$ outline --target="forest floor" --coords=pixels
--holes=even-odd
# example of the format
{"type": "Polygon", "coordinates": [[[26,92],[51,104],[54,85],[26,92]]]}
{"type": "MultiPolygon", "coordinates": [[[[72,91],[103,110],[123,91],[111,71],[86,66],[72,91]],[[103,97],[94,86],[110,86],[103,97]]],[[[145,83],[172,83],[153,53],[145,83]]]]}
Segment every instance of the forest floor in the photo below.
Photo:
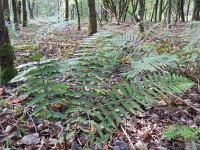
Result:
{"type": "MultiPolygon", "coordinates": [[[[131,120],[127,122],[125,128],[118,128],[114,133],[111,139],[104,147],[105,150],[129,150],[129,145],[133,144],[137,149],[160,150],[177,150],[192,149],[191,142],[180,139],[169,141],[163,138],[163,132],[167,126],[177,124],[186,125],[192,127],[200,127],[200,90],[198,85],[189,90],[175,99],[168,105],[165,103],[161,103],[153,107],[144,109],[146,113],[139,116],[132,116],[131,120]]],[[[18,85],[12,85],[8,87],[0,87],[0,148],[21,149],[34,150],[38,149],[42,150],[51,149],[63,149],[57,144],[49,144],[49,142],[54,141],[66,126],[65,122],[60,120],[53,121],[49,120],[45,120],[35,117],[31,117],[31,112],[24,109],[26,105],[26,98],[18,98],[19,94],[16,88],[18,85]]],[[[45,22],[34,22],[27,29],[23,29],[17,34],[11,34],[11,40],[16,52],[16,66],[33,61],[37,60],[43,56],[46,56],[52,58],[66,58],[73,57],[74,52],[81,49],[80,44],[87,36],[87,24],[82,24],[82,30],[78,31],[75,25],[66,26],[65,24],[53,27],[49,24],[45,22]]],[[[115,32],[127,32],[135,26],[131,23],[125,23],[118,26],[113,24],[111,25],[106,25],[100,30],[105,30],[109,29],[115,32]]],[[[159,38],[171,40],[164,34],[161,27],[155,30],[156,27],[149,32],[152,36],[148,39],[153,41],[159,38]]],[[[76,142],[81,148],[87,147],[88,136],[81,134],[80,135],[76,142]]],[[[184,30],[185,26],[178,26],[172,31],[176,37],[184,30]]],[[[182,41],[172,39],[173,44],[181,46],[182,41]]],[[[200,148],[200,136],[196,141],[196,145],[200,148]]],[[[76,150],[82,149],[77,146],[75,146],[71,149],[76,150]]]]}

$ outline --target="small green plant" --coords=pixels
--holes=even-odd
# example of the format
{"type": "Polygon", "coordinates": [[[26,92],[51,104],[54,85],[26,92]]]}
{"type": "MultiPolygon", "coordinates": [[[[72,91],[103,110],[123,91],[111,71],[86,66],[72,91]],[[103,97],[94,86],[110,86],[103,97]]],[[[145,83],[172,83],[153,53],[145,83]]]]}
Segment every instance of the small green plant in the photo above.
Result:
{"type": "Polygon", "coordinates": [[[163,134],[163,138],[167,139],[168,140],[179,139],[187,141],[192,140],[196,140],[197,138],[200,134],[200,128],[194,128],[188,127],[184,125],[172,125],[168,127],[164,130],[163,134]]]}
{"type": "Polygon", "coordinates": [[[24,50],[35,51],[39,49],[40,48],[34,45],[22,45],[18,48],[24,50]]]}
{"type": "Polygon", "coordinates": [[[34,54],[30,56],[29,55],[29,59],[33,61],[38,61],[43,57],[44,57],[42,54],[38,53],[36,54],[34,54]]]}

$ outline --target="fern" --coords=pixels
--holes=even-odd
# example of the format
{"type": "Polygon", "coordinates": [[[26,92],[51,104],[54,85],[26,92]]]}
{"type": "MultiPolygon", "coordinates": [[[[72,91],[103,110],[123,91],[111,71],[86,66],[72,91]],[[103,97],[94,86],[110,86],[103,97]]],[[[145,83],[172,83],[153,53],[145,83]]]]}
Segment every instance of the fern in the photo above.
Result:
{"type": "Polygon", "coordinates": [[[160,55],[154,55],[147,57],[145,57],[141,60],[132,60],[131,65],[131,69],[126,73],[124,74],[129,78],[133,78],[139,74],[142,74],[148,72],[148,71],[152,72],[159,71],[157,70],[162,71],[166,70],[166,67],[175,67],[176,63],[179,59],[176,55],[168,54],[164,54],[160,55]]]}
{"type": "Polygon", "coordinates": [[[64,83],[58,82],[54,79],[58,79],[62,77],[62,75],[60,72],[60,68],[57,62],[57,60],[51,59],[44,59],[38,62],[33,62],[23,65],[18,66],[17,68],[22,70],[22,72],[17,76],[13,79],[12,78],[11,83],[18,82],[24,82],[18,87],[27,91],[20,96],[23,97],[27,97],[31,94],[33,94],[36,96],[28,103],[27,108],[34,106],[37,106],[33,113],[34,114],[35,114],[44,110],[45,109],[46,109],[50,112],[49,115],[50,118],[53,113],[52,108],[47,106],[51,106],[55,104],[62,103],[59,99],[59,95],[61,95],[67,92],[67,87],[64,83]]]}
{"type": "MultiPolygon", "coordinates": [[[[73,99],[73,104],[77,105],[76,109],[71,109],[66,112],[66,114],[78,114],[75,118],[70,120],[70,124],[83,124],[88,126],[97,128],[97,131],[102,140],[103,139],[106,140],[106,137],[111,137],[113,130],[117,129],[116,122],[123,124],[125,123],[125,119],[129,119],[131,115],[138,115],[141,113],[145,113],[144,107],[154,106],[158,101],[163,100],[170,94],[175,95],[173,94],[178,94],[182,93],[189,88],[194,85],[194,82],[184,77],[176,75],[166,74],[154,74],[155,75],[150,75],[146,78],[144,78],[142,84],[140,80],[136,83],[123,81],[122,83],[117,83],[117,85],[112,87],[105,99],[97,96],[93,97],[93,93],[95,96],[95,92],[87,93],[89,92],[82,90],[83,95],[81,96],[86,98],[84,99],[73,99]]],[[[90,133],[91,136],[95,136],[94,133],[90,133]]],[[[88,86],[85,83],[84,86],[88,86]]]]}
{"type": "MultiPolygon", "coordinates": [[[[108,84],[113,68],[119,66],[119,60],[115,59],[116,45],[113,41],[109,33],[99,33],[88,39],[81,45],[90,48],[83,51],[79,51],[74,55],[78,58],[63,60],[57,60],[49,59],[38,62],[34,62],[19,66],[22,71],[12,82],[20,82],[24,83],[20,87],[27,91],[21,96],[26,96],[32,93],[36,96],[28,103],[27,108],[31,107],[35,108],[33,114],[37,114],[39,112],[44,114],[44,116],[52,117],[66,120],[68,125],[66,129],[71,137],[76,134],[76,130],[80,128],[84,132],[90,136],[90,142],[99,141],[103,144],[110,138],[114,130],[117,129],[117,124],[124,124],[126,119],[129,119],[131,115],[137,115],[141,113],[145,113],[145,107],[154,106],[159,100],[163,100],[168,95],[181,93],[193,86],[194,82],[186,78],[181,76],[162,73],[158,74],[149,74],[140,81],[136,82],[131,81],[123,81],[112,85],[108,84]],[[64,105],[66,109],[62,113],[51,109],[53,105],[58,103],[64,105]],[[94,131],[89,130],[93,127],[94,131]],[[90,43],[96,43],[95,45],[90,43]]],[[[168,55],[163,56],[159,59],[160,62],[164,60],[162,67],[168,65],[168,62],[172,62],[173,58],[168,60],[168,55]]],[[[152,63],[157,63],[158,60],[152,59],[152,63]]],[[[151,64],[154,68],[163,68],[151,64]]]]}

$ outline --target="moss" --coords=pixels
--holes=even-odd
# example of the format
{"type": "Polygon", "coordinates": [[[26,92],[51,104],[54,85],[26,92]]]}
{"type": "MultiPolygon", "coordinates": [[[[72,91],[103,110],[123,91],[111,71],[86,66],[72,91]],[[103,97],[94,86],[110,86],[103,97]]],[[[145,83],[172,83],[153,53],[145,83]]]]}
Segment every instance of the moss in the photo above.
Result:
{"type": "Polygon", "coordinates": [[[13,67],[9,67],[7,68],[1,69],[1,76],[0,83],[4,85],[7,85],[11,79],[13,79],[17,74],[17,70],[13,67]]]}
{"type": "Polygon", "coordinates": [[[144,32],[144,23],[142,22],[140,22],[138,26],[139,26],[139,30],[141,34],[142,33],[144,32]]]}
{"type": "Polygon", "coordinates": [[[13,64],[14,57],[15,59],[13,47],[9,44],[4,44],[6,45],[0,46],[0,84],[6,85],[11,79],[17,75],[17,71],[14,67],[14,62],[13,64]]]}
{"type": "Polygon", "coordinates": [[[0,46],[0,59],[4,58],[2,57],[10,58],[14,59],[14,51],[12,46],[10,45],[12,44],[6,44],[2,46],[0,46]]]}

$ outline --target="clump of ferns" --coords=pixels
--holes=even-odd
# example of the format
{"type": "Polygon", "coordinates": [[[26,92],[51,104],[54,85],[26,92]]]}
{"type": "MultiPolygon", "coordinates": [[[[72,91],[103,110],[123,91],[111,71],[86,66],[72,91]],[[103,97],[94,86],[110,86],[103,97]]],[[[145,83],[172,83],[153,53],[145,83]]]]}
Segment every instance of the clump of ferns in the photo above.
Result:
{"type": "MultiPolygon", "coordinates": [[[[157,74],[149,74],[141,80],[134,82],[132,80],[128,81],[122,80],[122,82],[116,82],[116,84],[112,86],[108,85],[107,81],[112,74],[111,70],[118,65],[118,61],[115,61],[112,51],[109,52],[102,48],[98,51],[88,51],[88,53],[83,53],[81,57],[71,70],[72,75],[70,79],[67,79],[67,85],[56,81],[55,79],[63,78],[62,73],[59,72],[65,72],[68,65],[64,64],[60,65],[57,61],[51,60],[42,61],[38,63],[27,64],[20,67],[31,67],[17,77],[12,81],[14,82],[24,80],[29,82],[24,84],[25,87],[34,85],[33,87],[28,89],[25,95],[32,93],[38,93],[30,102],[28,106],[29,107],[36,105],[34,112],[35,113],[42,111],[49,106],[59,103],[64,105],[67,103],[67,108],[64,112],[60,113],[51,109],[54,112],[47,115],[49,117],[53,116],[61,119],[65,119],[68,125],[66,129],[68,131],[68,135],[74,136],[79,128],[80,129],[89,135],[91,143],[94,141],[100,141],[104,143],[110,138],[114,130],[118,129],[118,124],[125,124],[125,120],[130,118],[131,115],[137,115],[140,113],[145,113],[145,107],[153,106],[158,100],[162,100],[165,95],[172,93],[181,93],[194,85],[194,82],[184,77],[172,74],[167,74],[163,73],[157,74]],[[61,101],[59,96],[63,97],[62,94],[65,94],[67,98],[63,101],[61,101]],[[60,87],[64,87],[64,90],[60,89],[60,87]]],[[[152,58],[147,60],[145,63],[151,62],[149,71],[156,72],[158,67],[156,58],[152,58]]],[[[159,57],[159,61],[167,64],[175,58],[165,59],[170,57],[166,54],[159,57]]],[[[138,72],[143,73],[143,70],[138,70],[138,72]]],[[[67,64],[71,61],[69,60],[67,64]]]]}

